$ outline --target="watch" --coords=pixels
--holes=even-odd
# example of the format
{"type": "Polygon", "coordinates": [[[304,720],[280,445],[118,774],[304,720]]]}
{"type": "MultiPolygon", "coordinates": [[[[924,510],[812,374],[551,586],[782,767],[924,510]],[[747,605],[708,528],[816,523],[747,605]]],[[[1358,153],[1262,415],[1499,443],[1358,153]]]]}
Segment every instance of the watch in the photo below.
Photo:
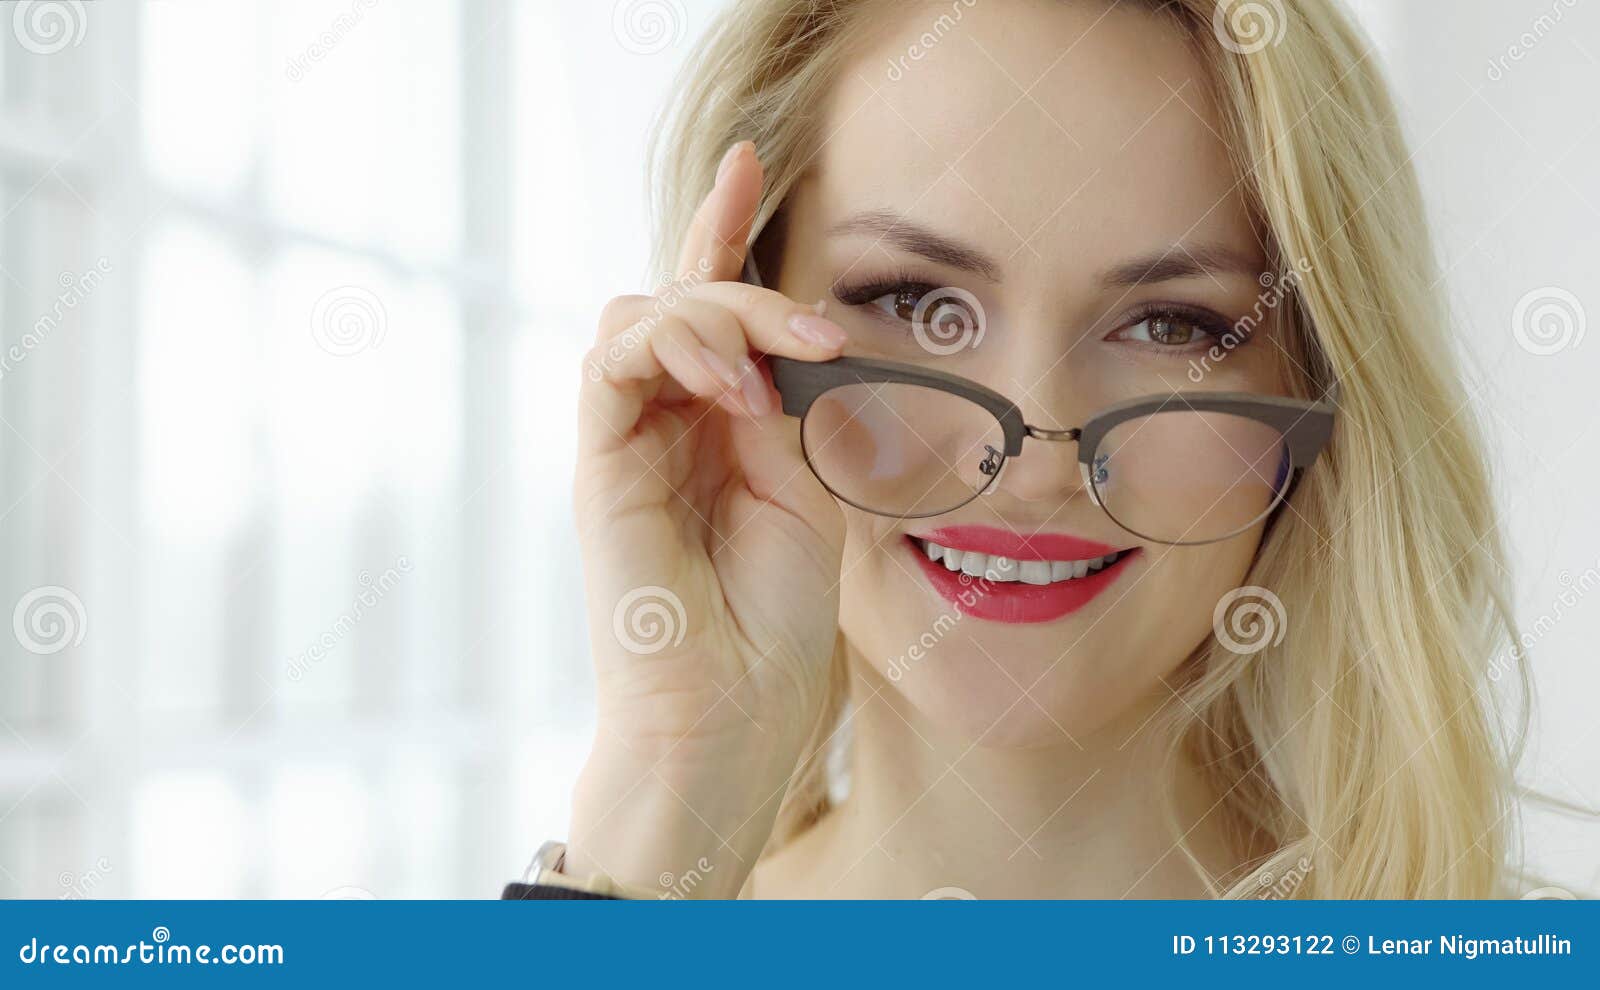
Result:
{"type": "Polygon", "coordinates": [[[654,899],[654,893],[622,884],[603,874],[595,874],[587,878],[576,878],[564,873],[566,846],[564,842],[553,840],[543,843],[537,850],[520,880],[507,883],[500,899],[521,900],[535,900],[544,899],[567,900],[654,899]]]}

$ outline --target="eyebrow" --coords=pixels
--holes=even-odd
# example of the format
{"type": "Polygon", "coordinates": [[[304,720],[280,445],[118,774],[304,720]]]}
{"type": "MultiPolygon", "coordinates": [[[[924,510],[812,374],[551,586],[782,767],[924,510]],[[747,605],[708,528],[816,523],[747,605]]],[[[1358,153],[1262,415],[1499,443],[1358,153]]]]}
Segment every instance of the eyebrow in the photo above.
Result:
{"type": "Polygon", "coordinates": [[[1193,277],[1221,274],[1237,274],[1258,275],[1263,269],[1263,262],[1252,253],[1241,251],[1227,245],[1209,242],[1189,245],[1177,245],[1120,263],[1102,272],[1099,278],[1103,284],[1120,287],[1131,287],[1193,277]]]}
{"type": "MultiPolygon", "coordinates": [[[[1001,281],[999,264],[982,250],[888,210],[872,210],[855,213],[829,227],[828,235],[871,234],[901,249],[955,269],[971,272],[994,284],[1001,281]]],[[[1264,265],[1255,254],[1213,241],[1187,245],[1179,244],[1125,261],[1100,273],[1099,282],[1112,287],[1133,287],[1187,278],[1225,274],[1259,275],[1264,265]]]]}
{"type": "Polygon", "coordinates": [[[974,246],[962,242],[887,210],[871,210],[854,214],[829,227],[829,235],[866,234],[874,235],[901,249],[955,269],[972,273],[992,283],[1000,282],[1000,266],[993,258],[974,246]]]}

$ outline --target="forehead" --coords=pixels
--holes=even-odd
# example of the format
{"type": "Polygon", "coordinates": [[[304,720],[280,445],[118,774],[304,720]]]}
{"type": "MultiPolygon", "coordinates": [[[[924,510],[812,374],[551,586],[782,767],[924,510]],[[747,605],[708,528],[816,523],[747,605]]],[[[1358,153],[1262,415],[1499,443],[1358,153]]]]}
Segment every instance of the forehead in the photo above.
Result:
{"type": "Polygon", "coordinates": [[[944,1],[878,6],[828,96],[824,144],[817,152],[813,180],[832,214],[886,208],[938,226],[956,228],[1005,260],[1007,270],[1071,259],[1088,262],[1199,238],[1253,242],[1246,203],[1228,154],[1205,70],[1178,24],[1134,5],[1077,0],[944,1]]]}

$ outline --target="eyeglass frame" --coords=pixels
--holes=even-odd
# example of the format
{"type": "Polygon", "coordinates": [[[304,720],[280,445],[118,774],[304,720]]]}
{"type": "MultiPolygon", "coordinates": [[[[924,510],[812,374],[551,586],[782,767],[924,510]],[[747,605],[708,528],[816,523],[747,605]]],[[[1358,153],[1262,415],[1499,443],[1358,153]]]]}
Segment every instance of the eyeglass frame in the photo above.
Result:
{"type": "MultiPolygon", "coordinates": [[[[1006,396],[967,378],[919,366],[870,358],[844,356],[816,363],[768,354],[767,360],[784,414],[802,420],[818,398],[832,390],[850,385],[905,384],[935,389],[971,401],[995,417],[1005,438],[1001,461],[969,498],[952,506],[925,513],[892,513],[862,505],[835,490],[816,468],[802,438],[802,452],[813,475],[834,498],[863,511],[888,518],[907,519],[928,518],[952,512],[982,496],[996,482],[1006,461],[1020,456],[1027,437],[1049,442],[1075,441],[1084,487],[1094,504],[1120,528],[1136,536],[1173,546],[1203,545],[1230,539],[1275,514],[1289,499],[1301,478],[1330,442],[1339,401],[1339,383],[1333,383],[1320,401],[1240,392],[1181,391],[1126,399],[1100,410],[1078,427],[1054,429],[1027,424],[1018,406],[1006,396]],[[1223,413],[1257,421],[1280,431],[1289,457],[1287,476],[1270,507],[1235,532],[1204,540],[1170,541],[1140,533],[1116,518],[1104,504],[1093,482],[1093,461],[1101,442],[1112,429],[1124,422],[1169,411],[1175,402],[1179,411],[1223,413]]],[[[742,277],[749,285],[764,285],[754,262],[755,231],[749,242],[742,277]]]]}
{"type": "Polygon", "coordinates": [[[1050,442],[1075,441],[1085,489],[1093,502],[1121,528],[1134,535],[1172,545],[1201,545],[1234,537],[1273,513],[1287,500],[1299,479],[1330,441],[1337,405],[1336,395],[1320,401],[1232,392],[1180,392],[1122,400],[1094,414],[1080,427],[1053,429],[1028,424],[1014,401],[970,379],[919,366],[859,357],[841,357],[822,362],[810,362],[770,355],[767,359],[784,414],[803,420],[817,399],[833,390],[852,385],[908,384],[941,391],[976,404],[994,417],[1005,441],[1001,461],[970,497],[957,504],[926,513],[896,513],[860,504],[835,490],[814,464],[809,450],[803,450],[808,467],[832,496],[861,510],[889,518],[914,519],[945,514],[971,502],[992,487],[1006,461],[1020,455],[1027,438],[1050,442]],[[1171,541],[1141,533],[1121,521],[1106,508],[1093,481],[1094,456],[1110,431],[1121,423],[1174,410],[1234,415],[1267,425],[1280,432],[1289,459],[1287,479],[1267,510],[1237,531],[1201,541],[1171,541]]]}

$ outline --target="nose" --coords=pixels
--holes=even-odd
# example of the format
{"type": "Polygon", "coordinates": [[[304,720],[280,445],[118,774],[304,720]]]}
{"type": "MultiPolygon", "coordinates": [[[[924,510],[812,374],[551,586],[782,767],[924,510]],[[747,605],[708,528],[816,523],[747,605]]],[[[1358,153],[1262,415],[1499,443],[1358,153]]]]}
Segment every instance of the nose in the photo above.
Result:
{"type": "Polygon", "coordinates": [[[1030,429],[1030,435],[1024,442],[1021,454],[1006,461],[994,489],[1026,502],[1062,500],[1072,497],[1083,489],[1083,475],[1078,463],[1076,431],[1039,429],[1030,429]]]}

